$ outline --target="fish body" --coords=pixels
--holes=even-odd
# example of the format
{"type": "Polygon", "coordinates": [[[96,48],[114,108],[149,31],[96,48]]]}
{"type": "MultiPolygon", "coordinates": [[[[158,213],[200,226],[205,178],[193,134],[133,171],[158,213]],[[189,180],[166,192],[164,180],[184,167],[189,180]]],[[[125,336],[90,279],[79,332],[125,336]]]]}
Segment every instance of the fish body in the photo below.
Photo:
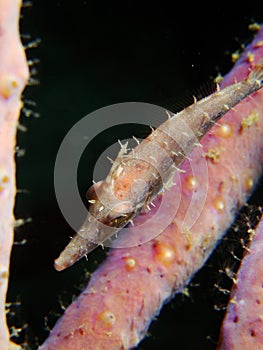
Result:
{"type": "Polygon", "coordinates": [[[147,208],[160,191],[168,189],[173,183],[173,178],[176,171],[180,171],[179,166],[187,157],[190,152],[198,145],[200,140],[220,118],[243,99],[261,88],[263,84],[263,64],[261,60],[250,73],[248,77],[242,81],[215,92],[207,97],[200,100],[176,114],[168,114],[169,118],[133,149],[128,152],[127,144],[123,145],[106,179],[92,186],[86,195],[90,204],[86,220],[67,246],[55,261],[55,267],[59,272],[70,266],[108,239],[117,233],[145,208],[147,208]]]}

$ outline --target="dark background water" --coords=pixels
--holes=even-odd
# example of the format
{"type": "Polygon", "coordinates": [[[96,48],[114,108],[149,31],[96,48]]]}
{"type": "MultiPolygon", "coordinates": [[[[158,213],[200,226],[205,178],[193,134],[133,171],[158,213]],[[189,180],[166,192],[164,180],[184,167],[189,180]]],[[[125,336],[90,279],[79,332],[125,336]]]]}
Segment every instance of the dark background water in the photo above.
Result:
{"type": "MultiPolygon", "coordinates": [[[[105,253],[100,249],[91,254],[89,261],[81,261],[69,270],[59,273],[53,270],[53,260],[65,245],[72,231],[61,214],[56,201],[53,183],[53,172],[57,151],[67,131],[80,119],[92,111],[111,104],[130,101],[148,102],[169,108],[175,105],[184,105],[184,96],[191,96],[191,92],[208,82],[220,72],[224,74],[232,67],[231,54],[250,41],[253,35],[248,29],[248,25],[254,21],[263,22],[262,11],[254,2],[243,4],[236,2],[232,8],[220,1],[206,4],[185,2],[177,3],[175,8],[164,0],[151,3],[139,1],[127,1],[120,4],[114,1],[103,2],[78,0],[74,1],[36,0],[31,8],[24,9],[21,29],[25,44],[39,37],[42,42],[35,48],[28,50],[28,58],[41,61],[35,66],[38,72],[35,77],[40,83],[25,90],[24,98],[34,102],[24,106],[40,114],[39,118],[22,115],[20,123],[28,128],[27,132],[18,131],[18,146],[26,150],[25,157],[17,157],[17,181],[20,192],[17,197],[16,212],[17,218],[32,218],[31,222],[16,230],[16,242],[26,240],[26,244],[16,244],[12,255],[11,276],[8,300],[13,302],[8,324],[24,328],[15,341],[28,343],[28,349],[35,349],[37,342],[42,343],[63,308],[79,293],[87,277],[104,257],[105,253]]],[[[223,311],[215,311],[214,306],[226,303],[227,299],[215,289],[214,284],[220,282],[225,289],[230,287],[229,281],[220,274],[219,269],[234,264],[229,255],[221,254],[228,249],[220,248],[193,281],[189,297],[181,295],[164,307],[157,321],[154,321],[149,331],[149,336],[137,348],[142,350],[168,348],[191,349],[215,349],[223,311]]],[[[105,145],[129,134],[126,129],[119,128],[99,139],[82,165],[82,171],[79,177],[79,187],[82,194],[91,185],[93,164],[105,145]]],[[[254,207],[260,204],[261,185],[252,200],[254,207]]],[[[239,227],[245,223],[245,213],[238,220],[239,227]]],[[[146,130],[133,130],[142,137],[146,130]]],[[[255,216],[255,209],[249,210],[255,216]]]]}

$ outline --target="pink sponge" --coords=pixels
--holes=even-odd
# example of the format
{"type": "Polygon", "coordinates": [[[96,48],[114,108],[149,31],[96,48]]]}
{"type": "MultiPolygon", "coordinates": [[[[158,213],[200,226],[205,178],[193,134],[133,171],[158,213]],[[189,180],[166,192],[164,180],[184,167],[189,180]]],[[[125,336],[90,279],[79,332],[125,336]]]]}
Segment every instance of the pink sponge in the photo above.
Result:
{"type": "Polygon", "coordinates": [[[8,282],[10,253],[13,241],[13,235],[14,219],[13,215],[14,199],[16,193],[15,180],[15,170],[14,153],[16,137],[16,132],[19,114],[22,104],[20,100],[21,93],[28,79],[28,69],[25,55],[23,47],[21,43],[18,26],[20,10],[20,0],[1,0],[0,3],[0,350],[8,350],[16,347],[9,342],[9,334],[6,323],[5,312],[5,301],[8,282]]]}
{"type": "Polygon", "coordinates": [[[254,350],[262,348],[263,342],[263,262],[262,258],[263,244],[263,219],[262,219],[255,231],[251,232],[251,237],[252,241],[244,257],[233,289],[231,294],[226,316],[223,323],[218,349],[224,350],[245,349],[254,350]]]}

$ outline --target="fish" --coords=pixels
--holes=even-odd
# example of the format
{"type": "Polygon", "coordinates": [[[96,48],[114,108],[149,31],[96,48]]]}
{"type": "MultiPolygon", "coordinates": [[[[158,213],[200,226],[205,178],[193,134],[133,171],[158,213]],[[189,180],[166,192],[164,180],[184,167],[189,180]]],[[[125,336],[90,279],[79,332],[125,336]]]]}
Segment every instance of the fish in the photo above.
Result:
{"type": "Polygon", "coordinates": [[[54,266],[57,271],[62,271],[69,267],[88,254],[104,242],[115,235],[128,224],[133,223],[133,219],[144,209],[150,209],[150,205],[159,193],[168,190],[173,186],[173,179],[176,172],[181,171],[179,167],[195,147],[200,146],[200,140],[221,117],[248,96],[262,88],[263,84],[263,60],[260,60],[250,72],[247,78],[221,89],[219,83],[215,92],[198,101],[194,98],[194,103],[176,114],[167,111],[168,119],[157,128],[147,137],[134,148],[129,151],[127,143],[122,145],[119,153],[105,179],[91,186],[87,193],[89,205],[87,217],[81,227],[55,261],[54,266]]]}

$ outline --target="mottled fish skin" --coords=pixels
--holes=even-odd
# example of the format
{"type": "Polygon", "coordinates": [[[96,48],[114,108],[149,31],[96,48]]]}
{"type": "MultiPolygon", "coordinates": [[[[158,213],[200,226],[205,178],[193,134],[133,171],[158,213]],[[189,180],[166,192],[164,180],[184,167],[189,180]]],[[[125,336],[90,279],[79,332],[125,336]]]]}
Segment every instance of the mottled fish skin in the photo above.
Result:
{"type": "Polygon", "coordinates": [[[181,170],[178,167],[200,140],[220,118],[243,99],[261,88],[263,84],[263,63],[261,60],[251,72],[247,78],[212,94],[188,107],[180,112],[171,116],[135,148],[127,154],[127,144],[123,145],[106,179],[92,186],[87,194],[90,205],[86,220],[80,229],[55,261],[55,268],[59,271],[66,269],[101,244],[110,237],[118,232],[131,221],[141,210],[149,205],[160,191],[168,189],[171,185],[174,173],[181,170]]]}

